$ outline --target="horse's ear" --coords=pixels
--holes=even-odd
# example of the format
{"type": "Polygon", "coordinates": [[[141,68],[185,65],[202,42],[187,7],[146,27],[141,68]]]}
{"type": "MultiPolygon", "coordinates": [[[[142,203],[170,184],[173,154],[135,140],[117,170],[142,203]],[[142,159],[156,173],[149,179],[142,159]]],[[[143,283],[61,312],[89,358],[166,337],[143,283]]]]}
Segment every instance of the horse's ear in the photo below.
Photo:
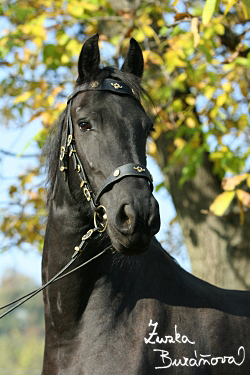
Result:
{"type": "Polygon", "coordinates": [[[79,75],[78,80],[81,81],[90,80],[97,72],[99,68],[100,60],[100,53],[98,43],[99,34],[95,34],[94,35],[88,38],[84,44],[81,51],[78,62],[78,73],[79,75]]]}
{"type": "Polygon", "coordinates": [[[131,38],[130,41],[130,46],[128,52],[121,70],[125,72],[131,73],[140,78],[142,78],[144,66],[144,62],[142,52],[140,47],[137,41],[133,38],[131,38]]]}

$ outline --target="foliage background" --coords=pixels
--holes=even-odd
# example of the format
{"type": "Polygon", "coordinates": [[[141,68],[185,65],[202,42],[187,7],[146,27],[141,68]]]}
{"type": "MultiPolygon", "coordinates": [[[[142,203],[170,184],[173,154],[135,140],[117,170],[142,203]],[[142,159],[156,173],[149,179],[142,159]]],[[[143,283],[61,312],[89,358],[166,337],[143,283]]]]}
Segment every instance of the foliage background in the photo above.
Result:
{"type": "MultiPolygon", "coordinates": [[[[166,188],[172,197],[177,213],[176,221],[180,223],[195,274],[220,286],[249,289],[249,272],[250,244],[249,229],[250,187],[249,132],[250,40],[250,6],[248,0],[169,1],[115,0],[13,0],[0,2],[0,18],[7,23],[0,42],[1,92],[0,108],[2,124],[10,129],[39,124],[39,131],[28,143],[19,157],[23,158],[30,155],[31,145],[35,151],[35,162],[8,186],[8,199],[1,203],[1,216],[0,223],[5,241],[0,251],[6,251],[11,246],[25,249],[28,243],[41,252],[46,221],[45,192],[43,181],[41,150],[51,125],[65,106],[66,97],[72,90],[77,73],[76,66],[77,58],[85,37],[98,32],[100,36],[100,48],[111,51],[112,57],[102,63],[120,66],[132,36],[142,45],[145,62],[144,86],[154,100],[155,107],[145,104],[155,123],[155,131],[148,145],[148,152],[158,162],[164,177],[157,189],[166,188]]],[[[169,247],[177,248],[180,243],[179,237],[175,241],[167,239],[169,247]]],[[[7,155],[17,156],[10,150],[0,149],[2,160],[7,155]]],[[[3,334],[4,340],[10,337],[10,331],[3,334]]]]}
{"type": "MultiPolygon", "coordinates": [[[[19,375],[19,374],[32,375],[41,374],[43,348],[44,342],[44,325],[42,295],[35,297],[28,303],[0,321],[0,374],[19,375]]],[[[29,292],[38,286],[32,279],[14,270],[8,269],[5,273],[1,281],[0,298],[0,304],[1,306],[29,292]]]]}

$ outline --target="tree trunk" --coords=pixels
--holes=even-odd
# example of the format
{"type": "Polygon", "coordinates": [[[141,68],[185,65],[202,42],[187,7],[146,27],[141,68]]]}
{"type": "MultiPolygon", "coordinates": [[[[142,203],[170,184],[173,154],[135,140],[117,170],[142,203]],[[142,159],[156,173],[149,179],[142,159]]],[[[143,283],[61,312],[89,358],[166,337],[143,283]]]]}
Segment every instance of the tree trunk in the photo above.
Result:
{"type": "Polygon", "coordinates": [[[209,162],[208,155],[204,152],[204,162],[202,166],[198,167],[194,178],[184,183],[182,187],[178,186],[182,171],[181,165],[170,165],[169,164],[167,151],[172,141],[168,139],[163,133],[156,141],[158,153],[157,155],[158,163],[164,173],[166,186],[172,197],[177,213],[177,217],[182,229],[188,251],[190,256],[193,274],[198,277],[213,284],[223,288],[234,289],[250,289],[250,218],[249,211],[245,216],[244,226],[239,224],[239,215],[235,212],[221,218],[208,214],[202,213],[202,210],[208,210],[210,205],[216,197],[221,191],[220,181],[212,172],[212,163],[209,162]],[[168,169],[167,173],[163,171],[168,165],[168,169]]]}

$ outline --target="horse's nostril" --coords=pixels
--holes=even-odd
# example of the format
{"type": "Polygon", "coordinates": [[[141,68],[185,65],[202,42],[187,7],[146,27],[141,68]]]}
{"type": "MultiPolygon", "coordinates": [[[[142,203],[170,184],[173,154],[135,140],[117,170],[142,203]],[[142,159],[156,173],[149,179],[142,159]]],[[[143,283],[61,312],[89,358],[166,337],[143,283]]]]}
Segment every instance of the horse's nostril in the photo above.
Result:
{"type": "Polygon", "coordinates": [[[128,234],[133,231],[134,228],[135,214],[131,205],[127,204],[123,204],[118,211],[116,218],[116,225],[120,232],[124,234],[128,234]]]}
{"type": "Polygon", "coordinates": [[[133,216],[133,211],[131,210],[131,206],[127,205],[124,205],[124,212],[123,216],[124,222],[127,226],[130,226],[132,223],[132,219],[134,215],[133,216]]]}

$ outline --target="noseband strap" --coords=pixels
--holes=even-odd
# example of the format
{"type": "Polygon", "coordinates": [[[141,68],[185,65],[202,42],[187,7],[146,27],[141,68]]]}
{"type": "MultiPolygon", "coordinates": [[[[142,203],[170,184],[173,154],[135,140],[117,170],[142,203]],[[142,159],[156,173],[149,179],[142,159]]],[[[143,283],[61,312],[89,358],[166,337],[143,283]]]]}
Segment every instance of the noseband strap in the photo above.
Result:
{"type": "Polygon", "coordinates": [[[105,79],[101,84],[96,81],[89,83],[85,83],[77,87],[72,94],[68,97],[66,113],[66,132],[61,146],[60,163],[60,171],[64,172],[65,179],[68,184],[68,161],[70,156],[73,160],[74,169],[79,173],[80,185],[86,198],[90,203],[94,211],[96,211],[101,197],[104,193],[111,189],[113,185],[127,176],[144,178],[148,180],[150,185],[151,191],[153,190],[153,182],[151,174],[144,165],[132,163],[129,163],[119,167],[110,175],[95,197],[92,190],[83,166],[76,150],[76,145],[74,135],[73,123],[71,116],[71,109],[72,99],[81,92],[92,91],[110,91],[116,94],[133,96],[138,101],[138,97],[133,89],[124,84],[123,82],[112,79],[105,79]]]}
{"type": "Polygon", "coordinates": [[[122,179],[129,176],[136,177],[144,178],[148,180],[150,184],[151,190],[152,192],[153,190],[153,181],[152,177],[150,173],[145,166],[141,165],[142,164],[129,163],[117,168],[107,179],[106,181],[97,194],[95,198],[95,203],[98,204],[101,197],[104,193],[111,189],[114,184],[118,182],[122,179]]]}

